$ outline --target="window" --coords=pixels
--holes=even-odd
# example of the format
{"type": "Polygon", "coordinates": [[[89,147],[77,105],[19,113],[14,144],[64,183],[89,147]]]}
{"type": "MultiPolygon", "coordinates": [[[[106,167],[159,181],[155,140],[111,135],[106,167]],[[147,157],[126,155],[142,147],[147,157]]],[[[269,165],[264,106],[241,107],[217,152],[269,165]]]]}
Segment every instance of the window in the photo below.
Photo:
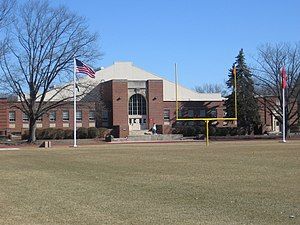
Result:
{"type": "Polygon", "coordinates": [[[164,119],[164,121],[169,122],[170,120],[170,110],[168,109],[164,109],[164,115],[163,113],[164,119]]]}
{"type": "Polygon", "coordinates": [[[190,118],[194,117],[194,111],[192,110],[188,110],[188,117],[190,118]]]}
{"type": "Polygon", "coordinates": [[[69,111],[63,111],[63,116],[62,114],[63,120],[64,121],[69,121],[69,111]]]}
{"type": "Polygon", "coordinates": [[[95,111],[89,111],[89,121],[94,121],[95,119],[95,111]]]}
{"type": "Polygon", "coordinates": [[[184,114],[184,110],[183,109],[179,109],[181,110],[178,110],[178,117],[181,118],[182,118],[184,114]]]}
{"type": "Polygon", "coordinates": [[[217,117],[217,112],[216,108],[212,108],[214,109],[211,109],[210,114],[211,117],[213,118],[217,117]]]}
{"type": "Polygon", "coordinates": [[[101,114],[101,118],[102,126],[104,127],[108,127],[108,111],[106,110],[102,110],[101,114]]]}
{"type": "Polygon", "coordinates": [[[15,122],[16,118],[15,115],[15,111],[10,111],[9,114],[9,122],[15,122]]]}
{"type": "Polygon", "coordinates": [[[204,109],[200,109],[200,114],[199,112],[200,117],[205,117],[206,115],[206,110],[204,109]]]}
{"type": "Polygon", "coordinates": [[[42,116],[38,117],[40,118],[37,118],[37,122],[42,122],[42,116]]]}
{"type": "Polygon", "coordinates": [[[82,111],[76,111],[76,121],[82,121],[82,111]]]}
{"type": "Polygon", "coordinates": [[[29,120],[29,118],[27,114],[23,113],[23,122],[28,122],[29,120]]]}
{"type": "Polygon", "coordinates": [[[134,95],[130,97],[129,102],[129,115],[146,115],[146,101],[144,97],[140,94],[134,94],[134,95]]]}
{"type": "Polygon", "coordinates": [[[102,110],[101,117],[102,121],[108,121],[108,111],[106,110],[102,110]]]}
{"type": "Polygon", "coordinates": [[[52,122],[56,121],[56,111],[50,111],[49,118],[50,122],[52,122]]]}

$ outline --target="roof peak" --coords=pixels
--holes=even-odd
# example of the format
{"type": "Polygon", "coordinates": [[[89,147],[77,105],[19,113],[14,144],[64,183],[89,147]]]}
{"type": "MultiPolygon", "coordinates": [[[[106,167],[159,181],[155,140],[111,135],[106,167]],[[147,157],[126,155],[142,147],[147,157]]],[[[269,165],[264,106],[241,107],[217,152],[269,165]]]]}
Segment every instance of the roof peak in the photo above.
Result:
{"type": "Polygon", "coordinates": [[[133,63],[134,62],[128,61],[116,61],[115,60],[114,65],[122,64],[125,65],[123,64],[131,65],[132,67],[133,63]]]}

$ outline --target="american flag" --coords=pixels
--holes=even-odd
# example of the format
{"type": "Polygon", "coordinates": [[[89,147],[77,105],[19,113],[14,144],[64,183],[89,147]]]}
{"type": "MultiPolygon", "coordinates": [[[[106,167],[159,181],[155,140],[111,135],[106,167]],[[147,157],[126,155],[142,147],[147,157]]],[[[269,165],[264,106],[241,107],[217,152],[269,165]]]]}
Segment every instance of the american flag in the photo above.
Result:
{"type": "Polygon", "coordinates": [[[75,59],[76,63],[76,72],[85,74],[92,78],[95,78],[95,71],[90,67],[85,64],[79,60],[77,59],[75,59]]]}

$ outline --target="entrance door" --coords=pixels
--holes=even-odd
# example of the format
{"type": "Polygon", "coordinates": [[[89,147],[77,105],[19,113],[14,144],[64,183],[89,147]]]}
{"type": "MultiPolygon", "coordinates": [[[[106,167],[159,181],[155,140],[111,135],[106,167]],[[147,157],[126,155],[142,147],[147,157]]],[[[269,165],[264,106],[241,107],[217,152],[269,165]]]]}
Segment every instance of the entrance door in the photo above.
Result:
{"type": "Polygon", "coordinates": [[[129,130],[143,130],[147,129],[148,125],[147,127],[147,120],[146,116],[136,115],[130,115],[129,118],[129,130]]]}
{"type": "Polygon", "coordinates": [[[129,100],[129,114],[128,118],[129,130],[144,130],[148,128],[147,124],[146,105],[146,100],[144,96],[140,94],[135,94],[131,96],[129,100]]]}

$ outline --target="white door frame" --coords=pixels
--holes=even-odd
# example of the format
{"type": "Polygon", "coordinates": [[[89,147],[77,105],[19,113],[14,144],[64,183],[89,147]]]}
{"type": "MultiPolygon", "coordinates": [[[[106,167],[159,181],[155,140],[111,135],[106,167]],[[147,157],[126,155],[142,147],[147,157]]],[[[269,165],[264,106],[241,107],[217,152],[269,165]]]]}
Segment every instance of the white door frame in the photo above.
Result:
{"type": "Polygon", "coordinates": [[[128,115],[129,119],[128,118],[129,131],[136,130],[146,130],[148,127],[147,116],[145,115],[128,115]]]}

